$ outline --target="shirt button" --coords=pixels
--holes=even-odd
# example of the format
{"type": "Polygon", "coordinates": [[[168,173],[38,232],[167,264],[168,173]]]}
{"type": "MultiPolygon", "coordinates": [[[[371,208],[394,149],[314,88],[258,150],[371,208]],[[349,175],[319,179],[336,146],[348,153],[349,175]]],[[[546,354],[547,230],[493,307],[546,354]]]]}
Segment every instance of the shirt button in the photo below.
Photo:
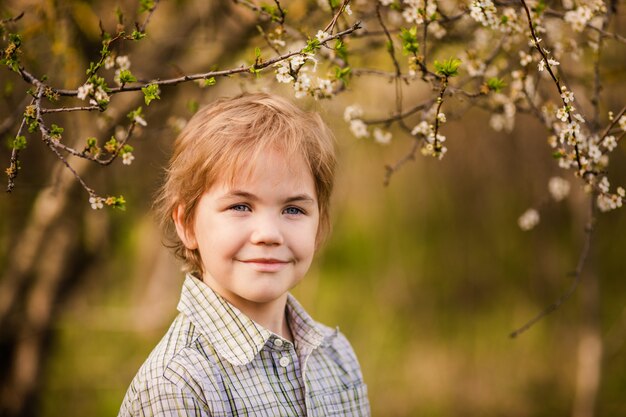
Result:
{"type": "Polygon", "coordinates": [[[275,338],[273,342],[273,344],[277,347],[282,347],[283,345],[283,340],[279,338],[275,338]]]}
{"type": "Polygon", "coordinates": [[[281,357],[279,361],[279,365],[282,367],[286,367],[290,364],[290,360],[288,357],[284,356],[282,357],[281,357]]]}

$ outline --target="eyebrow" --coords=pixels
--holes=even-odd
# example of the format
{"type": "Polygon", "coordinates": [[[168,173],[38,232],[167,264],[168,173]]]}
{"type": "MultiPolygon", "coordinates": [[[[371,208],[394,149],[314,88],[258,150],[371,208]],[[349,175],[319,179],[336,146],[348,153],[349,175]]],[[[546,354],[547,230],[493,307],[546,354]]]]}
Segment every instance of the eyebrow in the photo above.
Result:
{"type": "MultiPolygon", "coordinates": [[[[252,201],[258,201],[259,199],[257,196],[249,192],[241,190],[232,190],[223,196],[218,199],[221,200],[226,200],[238,197],[248,199],[252,201]]],[[[315,199],[308,194],[304,193],[289,197],[284,200],[284,203],[303,202],[314,203],[315,199]]]]}

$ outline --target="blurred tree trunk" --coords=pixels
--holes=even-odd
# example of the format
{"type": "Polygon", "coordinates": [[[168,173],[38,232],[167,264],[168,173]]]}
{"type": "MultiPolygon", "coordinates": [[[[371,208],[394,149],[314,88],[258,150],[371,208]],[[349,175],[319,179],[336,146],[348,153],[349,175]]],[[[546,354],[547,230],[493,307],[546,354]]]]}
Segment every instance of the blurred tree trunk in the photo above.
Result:
{"type": "Polygon", "coordinates": [[[572,417],[593,417],[595,413],[595,406],[601,379],[603,348],[603,342],[600,327],[599,313],[600,301],[598,277],[590,272],[579,288],[582,300],[581,304],[582,322],[579,336],[578,347],[575,398],[572,417]]]}
{"type": "MultiPolygon", "coordinates": [[[[107,245],[109,230],[95,231],[99,236],[92,245],[85,245],[83,239],[85,210],[90,210],[84,191],[75,189],[79,184],[70,172],[57,161],[55,172],[42,190],[38,192],[23,230],[14,236],[0,282],[0,417],[34,416],[38,414],[37,394],[49,344],[53,334],[54,322],[67,294],[77,295],[85,271],[106,254],[102,253],[107,245]],[[72,200],[72,191],[80,192],[81,199],[76,203],[72,200]]],[[[151,25],[161,21],[167,26],[160,43],[140,44],[141,60],[137,65],[144,74],[151,76],[166,63],[182,62],[189,51],[180,47],[179,39],[191,38],[200,30],[211,28],[221,36],[208,56],[195,56],[195,61],[187,66],[184,71],[208,70],[209,66],[226,62],[249,43],[255,22],[248,13],[241,14],[230,2],[211,2],[201,14],[193,7],[177,7],[171,4],[161,5],[176,11],[176,16],[164,10],[160,21],[157,14],[151,25]]],[[[75,141],[84,141],[91,120],[87,114],[70,134],[75,141]]],[[[88,178],[94,164],[81,159],[71,159],[71,165],[82,177],[88,178]]],[[[132,101],[124,101],[119,112],[119,120],[111,122],[111,128],[124,117],[129,110],[138,106],[142,97],[138,94],[132,101]]],[[[84,56],[93,56],[93,50],[84,50],[84,56]]],[[[156,26],[150,29],[154,33],[164,29],[156,26]]],[[[117,190],[101,190],[113,194],[117,190]]],[[[96,215],[107,216],[103,211],[96,215]]]]}

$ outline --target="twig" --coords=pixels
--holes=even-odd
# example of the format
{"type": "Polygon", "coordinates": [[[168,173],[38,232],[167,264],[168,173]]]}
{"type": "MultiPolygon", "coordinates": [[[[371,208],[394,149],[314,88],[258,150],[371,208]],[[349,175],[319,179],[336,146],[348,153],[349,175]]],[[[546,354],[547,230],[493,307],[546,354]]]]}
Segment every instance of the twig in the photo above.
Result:
{"type": "Polygon", "coordinates": [[[63,107],[54,109],[48,108],[42,108],[41,111],[42,114],[53,113],[65,112],[86,111],[103,110],[98,106],[83,106],[79,107],[63,107]]]}
{"type": "Polygon", "coordinates": [[[384,185],[388,186],[390,182],[391,176],[405,164],[410,161],[416,160],[415,158],[419,144],[419,140],[416,138],[414,138],[413,144],[409,152],[405,156],[400,159],[393,165],[386,165],[385,168],[386,169],[384,181],[384,185]]]}
{"type": "Polygon", "coordinates": [[[339,17],[343,12],[345,8],[350,2],[350,0],[343,0],[342,4],[341,4],[330,23],[325,27],[324,32],[328,33],[332,33],[339,17]]]}
{"type": "Polygon", "coordinates": [[[581,280],[584,266],[588,257],[591,244],[591,240],[595,225],[595,193],[592,193],[590,199],[590,217],[585,228],[585,237],[576,268],[572,275],[573,275],[574,279],[569,289],[554,302],[533,318],[523,325],[515,330],[509,335],[511,338],[515,338],[532,327],[532,326],[545,317],[556,310],[573,295],[581,280]]]}
{"type": "MultiPolygon", "coordinates": [[[[557,88],[559,96],[560,96],[565,106],[567,105],[562,97],[562,89],[559,80],[553,72],[547,56],[544,50],[540,45],[540,40],[537,36],[532,18],[527,4],[525,0],[520,0],[524,8],[534,45],[540,53],[545,64],[546,69],[552,78],[557,88]]],[[[577,138],[575,133],[573,133],[575,154],[576,154],[576,159],[579,170],[583,169],[582,163],[579,150],[577,138]]],[[[573,122],[571,112],[568,112],[568,120],[571,124],[573,122]]]]}
{"type": "MultiPolygon", "coordinates": [[[[167,86],[175,85],[186,82],[214,77],[220,77],[243,73],[249,73],[251,68],[242,66],[241,67],[225,70],[188,75],[162,80],[154,80],[143,84],[111,88],[109,94],[111,95],[129,91],[138,91],[150,85],[167,86]]],[[[276,63],[296,55],[303,54],[300,51],[286,53],[265,61],[253,65],[253,70],[262,70],[276,63]]],[[[357,30],[361,27],[361,22],[357,22],[352,26],[345,30],[325,38],[325,42],[343,37],[357,30]]],[[[63,96],[77,96],[77,90],[55,90],[55,92],[63,96]]],[[[30,81],[35,77],[23,69],[22,71],[30,81]]]]}

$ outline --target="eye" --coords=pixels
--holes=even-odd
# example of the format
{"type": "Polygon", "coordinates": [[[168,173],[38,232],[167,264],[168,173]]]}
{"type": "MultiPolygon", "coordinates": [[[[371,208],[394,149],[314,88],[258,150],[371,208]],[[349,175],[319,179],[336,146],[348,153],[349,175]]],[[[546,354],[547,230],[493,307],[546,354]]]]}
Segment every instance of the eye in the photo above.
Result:
{"type": "Polygon", "coordinates": [[[305,214],[305,212],[301,209],[297,207],[292,206],[284,209],[283,213],[290,215],[294,215],[305,214]]]}
{"type": "Polygon", "coordinates": [[[250,211],[250,207],[244,204],[237,204],[235,205],[231,206],[230,205],[229,210],[240,212],[250,211]]]}

